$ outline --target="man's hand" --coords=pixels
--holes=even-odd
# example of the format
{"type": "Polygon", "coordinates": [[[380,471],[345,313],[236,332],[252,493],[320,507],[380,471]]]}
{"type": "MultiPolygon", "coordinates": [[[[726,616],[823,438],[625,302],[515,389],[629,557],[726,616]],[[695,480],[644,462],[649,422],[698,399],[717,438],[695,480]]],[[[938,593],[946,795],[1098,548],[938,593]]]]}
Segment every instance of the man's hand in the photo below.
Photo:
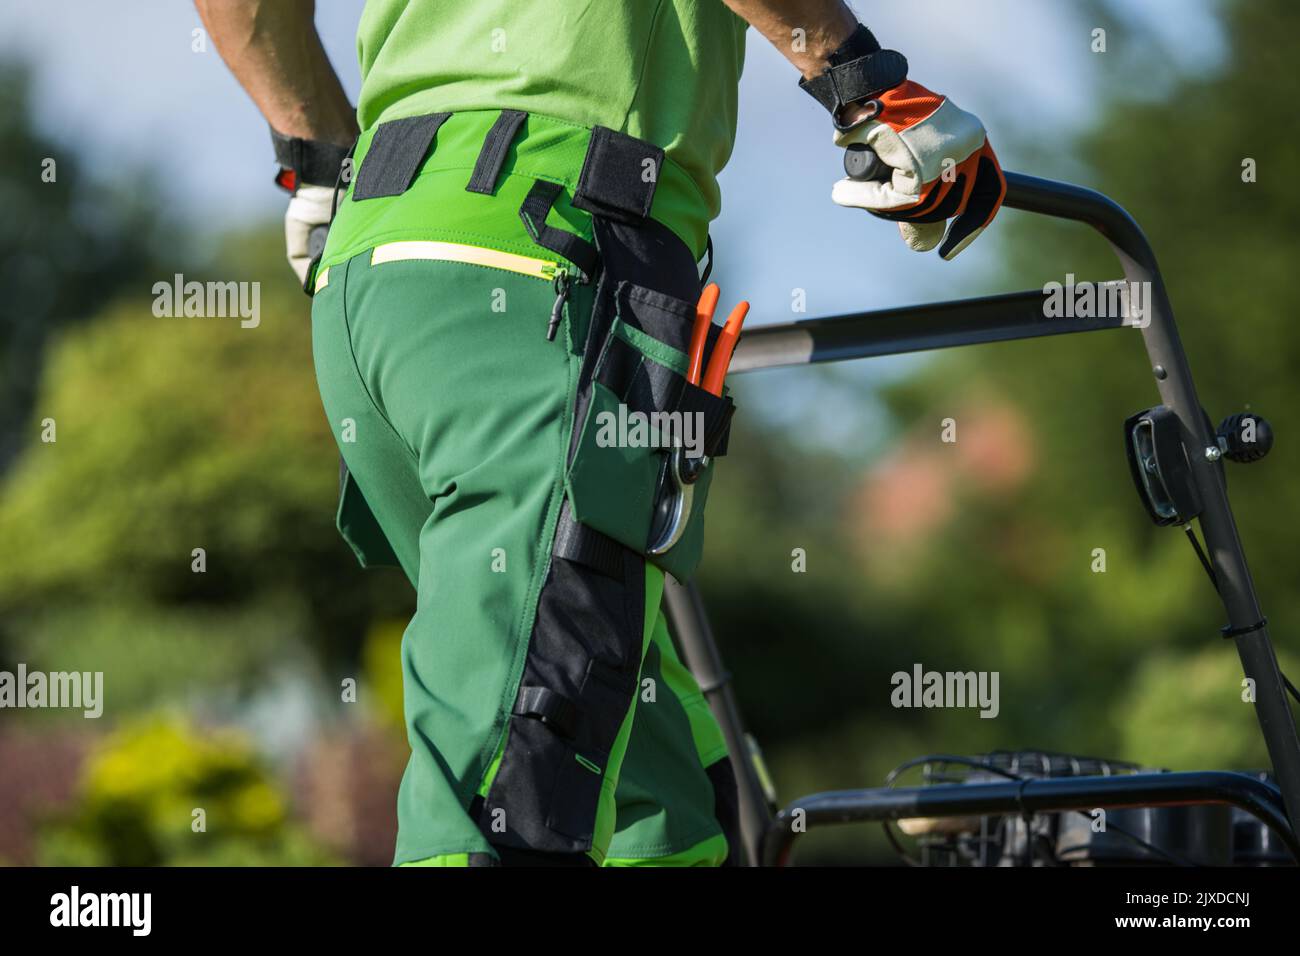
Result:
{"type": "Polygon", "coordinates": [[[332,206],[335,193],[335,188],[317,185],[300,184],[290,200],[284,219],[287,258],[301,284],[306,285],[311,264],[320,256],[332,216],[332,206]]]}
{"type": "Polygon", "coordinates": [[[993,220],[1005,197],[1006,181],[980,121],[942,97],[906,79],[907,63],[900,53],[882,48],[841,0],[723,0],[733,10],[767,38],[803,75],[801,86],[830,111],[837,127],[837,145],[868,144],[894,172],[888,183],[845,180],[835,185],[831,198],[840,205],[863,208],[880,217],[898,221],[905,242],[916,251],[927,251],[939,245],[942,258],[953,259],[993,220]]]}
{"type": "Polygon", "coordinates": [[[865,209],[884,219],[896,220],[905,243],[915,251],[929,251],[939,245],[942,258],[950,261],[970,244],[995,217],[1006,195],[1006,181],[981,121],[945,98],[909,80],[877,97],[872,103],[847,107],[844,119],[849,122],[863,115],[874,117],[836,134],[836,145],[866,144],[895,172],[884,182],[844,179],[834,185],[831,198],[839,205],[865,209]]]}
{"type": "Polygon", "coordinates": [[[295,154],[300,160],[309,144],[315,144],[316,162],[307,161],[308,166],[329,165],[329,169],[312,169],[305,178],[301,169],[282,182],[292,193],[285,219],[287,259],[300,280],[305,283],[312,260],[319,256],[331,214],[338,162],[356,138],[357,126],[353,109],[325,53],[313,24],[314,0],[195,0],[197,10],[223,59],[265,117],[280,140],[303,140],[295,154]],[[323,153],[330,163],[319,160],[323,153]]]}

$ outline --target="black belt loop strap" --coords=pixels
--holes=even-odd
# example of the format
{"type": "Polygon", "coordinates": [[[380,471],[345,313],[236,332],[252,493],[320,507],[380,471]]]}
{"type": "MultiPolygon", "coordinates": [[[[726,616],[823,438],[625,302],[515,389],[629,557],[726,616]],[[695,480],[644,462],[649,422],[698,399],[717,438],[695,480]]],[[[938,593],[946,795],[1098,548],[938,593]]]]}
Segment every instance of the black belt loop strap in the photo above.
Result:
{"type": "Polygon", "coordinates": [[[339,171],[334,184],[329,225],[332,226],[339,204],[340,190],[346,192],[347,184],[352,178],[352,171],[350,167],[360,137],[356,137],[353,141],[340,165],[339,171]]]}
{"type": "Polygon", "coordinates": [[[581,281],[588,281],[595,272],[598,262],[598,254],[595,246],[575,234],[550,226],[544,221],[563,188],[561,184],[538,179],[529,192],[520,208],[520,215],[533,241],[542,247],[557,253],[572,262],[582,273],[581,281]]]}
{"type": "Polygon", "coordinates": [[[572,700],[547,688],[536,686],[521,686],[513,712],[514,715],[535,718],[550,726],[563,737],[571,738],[575,735],[579,713],[578,707],[572,700]]]}
{"type": "Polygon", "coordinates": [[[295,184],[330,186],[335,184],[343,163],[351,153],[351,149],[337,144],[286,136],[271,128],[271,134],[276,162],[281,168],[292,170],[295,175],[295,184]]]}
{"type": "Polygon", "coordinates": [[[607,577],[621,581],[623,577],[625,548],[620,543],[596,530],[577,523],[572,517],[566,501],[557,527],[552,553],[556,556],[590,568],[607,577]]]}
{"type": "Polygon", "coordinates": [[[395,120],[380,125],[375,132],[356,179],[352,197],[354,201],[400,195],[408,189],[421,165],[438,130],[451,114],[443,112],[395,120]]]}
{"type": "Polygon", "coordinates": [[[642,223],[649,215],[664,155],[663,149],[650,143],[597,125],[593,130],[573,201],[575,207],[606,218],[635,225],[642,223]]]}
{"type": "Polygon", "coordinates": [[[714,263],[714,249],[711,234],[706,236],[707,246],[706,250],[707,262],[700,278],[701,285],[706,285],[713,269],[714,263]]]}
{"type": "Polygon", "coordinates": [[[800,81],[799,86],[811,95],[835,117],[842,106],[879,95],[898,86],[907,79],[909,65],[905,57],[897,51],[877,49],[858,58],[831,66],[818,76],[800,81]]]}
{"type": "Polygon", "coordinates": [[[488,195],[493,193],[510,146],[527,117],[527,112],[512,110],[503,110],[485,137],[471,179],[466,187],[467,191],[488,195]]]}

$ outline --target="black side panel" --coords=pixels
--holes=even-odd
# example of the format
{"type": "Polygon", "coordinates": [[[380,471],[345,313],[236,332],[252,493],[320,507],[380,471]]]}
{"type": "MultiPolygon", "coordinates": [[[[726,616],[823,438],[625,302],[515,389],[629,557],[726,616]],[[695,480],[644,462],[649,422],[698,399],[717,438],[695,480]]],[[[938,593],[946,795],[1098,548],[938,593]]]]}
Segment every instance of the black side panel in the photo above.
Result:
{"type": "MultiPolygon", "coordinates": [[[[552,853],[583,854],[591,848],[599,791],[611,749],[636,692],[645,622],[645,557],[571,520],[566,505],[562,511],[552,561],[540,596],[519,692],[509,724],[504,754],[478,817],[482,831],[493,846],[552,853]],[[547,713],[567,715],[561,720],[544,720],[536,702],[544,698],[547,713]],[[495,820],[504,821],[504,832],[493,831],[495,820]]],[[[670,231],[652,220],[640,225],[617,224],[596,216],[594,226],[601,262],[578,390],[576,422],[583,421],[589,396],[591,376],[615,315],[615,292],[624,281],[692,302],[699,298],[700,284],[691,251],[670,231]]]]}
{"type": "Polygon", "coordinates": [[[742,866],[742,846],[739,819],[739,807],[738,788],[733,767],[730,758],[723,758],[706,768],[706,773],[712,784],[715,796],[714,813],[728,842],[728,854],[722,866],[742,866]]]}
{"type": "Polygon", "coordinates": [[[621,575],[617,579],[566,558],[554,557],[540,599],[521,688],[543,687],[572,702],[577,714],[570,734],[527,713],[511,716],[505,752],[480,814],[480,826],[492,844],[553,853],[582,853],[590,848],[598,795],[609,754],[635,694],[644,626],[644,560],[623,547],[621,575]],[[493,820],[503,820],[506,832],[492,832],[493,820]]]}
{"type": "Polygon", "coordinates": [[[498,851],[501,866],[510,867],[594,867],[597,865],[590,858],[584,855],[544,853],[507,847],[498,847],[498,851]]]}

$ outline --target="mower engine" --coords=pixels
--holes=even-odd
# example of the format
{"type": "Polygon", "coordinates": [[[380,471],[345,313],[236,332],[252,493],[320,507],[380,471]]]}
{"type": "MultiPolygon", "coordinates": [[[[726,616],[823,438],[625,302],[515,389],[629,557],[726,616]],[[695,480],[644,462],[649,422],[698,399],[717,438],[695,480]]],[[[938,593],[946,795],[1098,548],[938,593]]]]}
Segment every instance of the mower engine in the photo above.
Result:
{"type": "MultiPolygon", "coordinates": [[[[912,863],[923,866],[1012,867],[1039,866],[1257,866],[1292,865],[1288,853],[1270,830],[1248,813],[1223,805],[1105,809],[1075,812],[899,820],[898,829],[915,840],[919,856],[910,856],[890,834],[900,852],[912,863]]],[[[1016,751],[966,757],[936,756],[907,764],[920,770],[923,786],[993,783],[1012,779],[1032,779],[1160,772],[1131,763],[1037,751],[1016,751]]]]}

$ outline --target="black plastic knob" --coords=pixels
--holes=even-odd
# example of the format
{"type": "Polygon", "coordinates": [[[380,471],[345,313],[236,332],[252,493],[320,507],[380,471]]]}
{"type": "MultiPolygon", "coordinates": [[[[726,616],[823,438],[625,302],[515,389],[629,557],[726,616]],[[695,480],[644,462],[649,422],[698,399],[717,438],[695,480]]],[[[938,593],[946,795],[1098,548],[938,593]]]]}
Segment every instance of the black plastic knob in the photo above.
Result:
{"type": "Polygon", "coordinates": [[[1246,412],[1235,414],[1224,419],[1217,429],[1217,436],[1225,458],[1238,463],[1252,463],[1263,459],[1273,447],[1274,435],[1271,425],[1263,418],[1253,413],[1246,412]]]}

